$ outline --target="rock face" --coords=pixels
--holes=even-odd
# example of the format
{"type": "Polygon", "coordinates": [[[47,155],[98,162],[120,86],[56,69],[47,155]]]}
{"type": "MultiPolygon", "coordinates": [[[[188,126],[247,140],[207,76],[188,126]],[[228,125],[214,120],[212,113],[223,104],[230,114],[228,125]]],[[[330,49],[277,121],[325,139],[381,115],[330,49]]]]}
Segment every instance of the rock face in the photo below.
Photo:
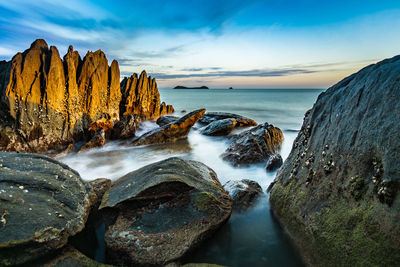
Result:
{"type": "Polygon", "coordinates": [[[156,144],[174,142],[180,139],[186,138],[191,128],[205,113],[205,109],[199,109],[201,110],[196,110],[189,113],[184,116],[178,120],[171,123],[155,129],[151,131],[144,134],[138,138],[134,140],[131,144],[137,146],[141,145],[156,144]]]}
{"type": "Polygon", "coordinates": [[[106,118],[114,122],[118,121],[121,115],[134,114],[148,118],[158,117],[160,112],[167,113],[174,109],[170,106],[163,103],[161,111],[161,103],[155,80],[148,76],[143,72],[132,91],[127,89],[125,79],[120,86],[120,75],[118,63],[114,60],[110,66],[104,53],[100,50],[93,52],[88,52],[82,60],[77,52],[70,46],[67,53],[62,60],[56,47],[49,47],[44,40],[38,39],[25,52],[16,54],[10,62],[0,61],[0,149],[10,151],[20,150],[40,152],[55,148],[65,147],[69,143],[87,140],[88,126],[94,121],[106,118]],[[133,100],[129,103],[128,98],[133,100]]]}
{"type": "Polygon", "coordinates": [[[74,235],[83,229],[90,209],[90,204],[87,185],[81,180],[80,175],[65,165],[47,157],[29,154],[0,153],[0,266],[22,264],[44,255],[65,245],[68,241],[68,237],[74,235]]]}
{"type": "Polygon", "coordinates": [[[236,120],[231,118],[226,118],[228,119],[223,119],[214,121],[212,122],[202,129],[201,129],[200,133],[211,136],[222,136],[230,134],[236,126],[237,122],[236,120]]]}
{"type": "Polygon", "coordinates": [[[233,208],[240,211],[245,210],[252,206],[259,196],[263,194],[262,188],[257,182],[246,179],[241,180],[232,180],[227,182],[223,187],[229,194],[233,200],[233,208]]]}
{"type": "Polygon", "coordinates": [[[235,127],[250,126],[257,126],[258,124],[253,120],[237,114],[222,112],[207,112],[201,119],[199,122],[207,125],[215,121],[226,119],[235,119],[237,123],[235,127]]]}
{"type": "Polygon", "coordinates": [[[235,166],[247,165],[250,164],[263,162],[267,161],[270,157],[278,152],[280,148],[284,138],[282,131],[278,128],[266,123],[265,124],[261,124],[253,128],[234,136],[230,145],[222,155],[223,159],[230,162],[235,166]]]}
{"type": "Polygon", "coordinates": [[[294,143],[291,153],[278,173],[270,194],[270,202],[275,213],[304,253],[306,261],[311,265],[320,266],[393,266],[400,262],[400,199],[398,195],[400,176],[400,152],[399,148],[400,116],[400,55],[367,67],[343,80],[320,95],[314,106],[305,116],[302,128],[294,143]]]}
{"type": "Polygon", "coordinates": [[[118,265],[163,265],[177,260],[211,234],[223,223],[228,219],[232,211],[232,201],[219,182],[214,171],[203,164],[199,162],[177,158],[169,158],[169,159],[152,164],[130,173],[117,180],[105,194],[100,208],[104,215],[107,229],[105,235],[105,239],[108,249],[110,258],[118,265]]]}

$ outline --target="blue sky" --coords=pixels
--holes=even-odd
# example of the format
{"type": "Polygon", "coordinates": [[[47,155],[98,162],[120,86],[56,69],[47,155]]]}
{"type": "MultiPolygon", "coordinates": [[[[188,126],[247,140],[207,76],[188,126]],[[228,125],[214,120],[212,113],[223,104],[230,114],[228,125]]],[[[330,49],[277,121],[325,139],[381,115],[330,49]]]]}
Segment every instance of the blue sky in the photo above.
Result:
{"type": "Polygon", "coordinates": [[[38,0],[34,1],[0,0],[0,59],[9,60],[16,52],[25,50],[35,38],[43,38],[51,45],[57,45],[61,55],[66,53],[68,45],[72,44],[83,57],[88,50],[94,51],[100,48],[105,52],[109,60],[115,59],[119,60],[122,76],[145,69],[149,74],[157,78],[160,87],[174,86],[178,84],[191,85],[208,85],[212,87],[221,88],[232,86],[236,88],[325,88],[366,65],[400,53],[400,0],[362,1],[351,0],[343,1],[290,0],[260,1],[256,0],[238,1],[207,0],[165,1],[118,1],[38,0]]]}

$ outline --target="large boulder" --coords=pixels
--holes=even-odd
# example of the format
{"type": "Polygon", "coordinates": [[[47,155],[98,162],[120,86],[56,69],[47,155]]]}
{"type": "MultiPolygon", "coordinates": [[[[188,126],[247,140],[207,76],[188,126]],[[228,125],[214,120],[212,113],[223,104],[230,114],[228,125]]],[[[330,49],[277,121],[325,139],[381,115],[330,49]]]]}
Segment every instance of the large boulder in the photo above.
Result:
{"type": "Polygon", "coordinates": [[[271,207],[301,249],[307,263],[316,266],[397,266],[400,261],[400,198],[398,194],[400,178],[400,123],[400,55],[367,67],[343,80],[320,95],[312,110],[306,113],[303,125],[294,143],[291,153],[278,173],[270,193],[271,207]]]}
{"type": "Polygon", "coordinates": [[[236,114],[224,112],[207,112],[200,120],[199,122],[207,125],[215,121],[226,119],[235,119],[237,123],[235,127],[250,126],[257,126],[258,124],[253,120],[249,118],[236,114]]]}
{"type": "Polygon", "coordinates": [[[191,112],[180,118],[180,119],[146,133],[136,139],[132,141],[131,145],[137,146],[142,145],[157,144],[174,142],[180,139],[186,138],[191,128],[205,113],[205,109],[200,109],[191,112]]]}
{"type": "Polygon", "coordinates": [[[240,211],[245,210],[251,207],[259,198],[263,193],[262,187],[256,182],[251,180],[245,179],[240,180],[231,180],[223,185],[224,189],[226,190],[233,200],[233,208],[240,211]]]}
{"type": "Polygon", "coordinates": [[[225,119],[214,121],[209,124],[200,130],[200,133],[205,135],[214,136],[224,136],[230,134],[233,130],[237,124],[237,120],[230,118],[226,118],[228,119],[225,119]]]}
{"type": "Polygon", "coordinates": [[[87,185],[82,181],[78,173],[63,164],[44,156],[28,154],[6,153],[0,153],[0,266],[9,265],[23,264],[64,246],[68,242],[68,237],[74,235],[83,229],[89,212],[91,203],[89,197],[87,185]]]}
{"type": "Polygon", "coordinates": [[[211,235],[229,218],[232,211],[232,200],[222,187],[215,172],[200,162],[176,158],[171,158],[149,165],[128,174],[117,180],[105,194],[100,208],[106,223],[105,239],[108,250],[108,255],[114,263],[122,265],[163,265],[177,260],[199,244],[206,238],[211,235]]]}
{"type": "Polygon", "coordinates": [[[270,157],[278,152],[284,139],[282,131],[278,128],[268,123],[264,123],[241,133],[233,136],[232,141],[226,150],[222,155],[223,159],[231,163],[235,166],[239,166],[263,162],[267,161],[270,157]]]}

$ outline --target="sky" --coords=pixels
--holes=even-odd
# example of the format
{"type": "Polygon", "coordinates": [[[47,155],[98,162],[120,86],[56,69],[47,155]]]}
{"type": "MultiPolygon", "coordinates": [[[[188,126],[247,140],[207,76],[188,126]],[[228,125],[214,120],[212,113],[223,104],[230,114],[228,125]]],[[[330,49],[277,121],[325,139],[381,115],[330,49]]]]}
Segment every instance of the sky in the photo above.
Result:
{"type": "Polygon", "coordinates": [[[172,87],[178,85],[194,86],[205,85],[214,88],[327,88],[366,65],[400,54],[400,0],[338,0],[334,1],[316,0],[187,0],[183,1],[171,0],[94,0],[90,1],[80,0],[37,0],[33,1],[11,0],[0,0],[0,60],[10,60],[15,53],[26,50],[35,39],[42,38],[59,49],[61,55],[65,54],[70,43],[84,57],[87,51],[104,50],[110,63],[115,58],[119,63],[122,77],[146,70],[148,74],[157,79],[159,87],[172,87]]]}

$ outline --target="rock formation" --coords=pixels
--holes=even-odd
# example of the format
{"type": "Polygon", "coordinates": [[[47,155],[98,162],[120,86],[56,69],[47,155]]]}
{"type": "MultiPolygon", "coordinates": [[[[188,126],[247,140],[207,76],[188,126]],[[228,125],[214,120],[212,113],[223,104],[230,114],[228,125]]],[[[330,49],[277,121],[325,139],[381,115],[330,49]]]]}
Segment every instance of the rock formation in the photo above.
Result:
{"type": "Polygon", "coordinates": [[[176,158],[170,158],[144,167],[119,178],[105,194],[100,207],[106,226],[105,240],[110,258],[118,265],[161,266],[177,260],[183,256],[190,250],[199,245],[201,241],[213,234],[230,216],[232,211],[232,200],[222,187],[215,172],[200,162],[176,158]]]}
{"type": "Polygon", "coordinates": [[[205,109],[200,109],[191,112],[187,114],[179,119],[175,121],[158,128],[146,133],[132,141],[131,145],[137,146],[141,145],[158,144],[174,142],[180,139],[186,138],[189,132],[192,127],[205,113],[205,109]]]}
{"type": "Polygon", "coordinates": [[[65,165],[45,156],[13,153],[0,153],[0,266],[23,264],[64,246],[67,242],[69,237],[79,232],[85,227],[85,223],[89,213],[91,203],[89,199],[89,187],[81,180],[80,175],[65,165]]]}
{"type": "Polygon", "coordinates": [[[236,114],[224,112],[207,112],[200,120],[199,122],[207,125],[215,121],[226,119],[235,119],[237,123],[235,127],[250,126],[257,126],[258,124],[253,120],[249,118],[236,114]]]}
{"type": "Polygon", "coordinates": [[[303,125],[295,141],[289,156],[279,171],[270,191],[270,200],[272,209],[301,249],[307,263],[312,266],[394,266],[400,263],[400,199],[398,192],[400,185],[400,100],[400,55],[367,67],[343,80],[320,95],[312,109],[306,113],[303,125]]]}
{"type": "Polygon", "coordinates": [[[232,132],[238,122],[235,119],[231,118],[226,118],[228,119],[223,119],[214,121],[209,124],[200,130],[200,133],[205,135],[214,136],[223,136],[228,135],[232,132]]]}
{"type": "Polygon", "coordinates": [[[170,116],[162,116],[158,118],[156,122],[160,127],[166,125],[175,121],[179,119],[180,119],[180,117],[174,116],[168,115],[170,116]]]}
{"type": "Polygon", "coordinates": [[[233,210],[243,211],[251,207],[258,199],[263,193],[262,187],[256,182],[251,180],[245,179],[240,180],[231,180],[224,184],[224,188],[228,193],[231,197],[233,201],[233,210]]]}
{"type": "Polygon", "coordinates": [[[264,123],[257,126],[232,137],[232,141],[226,151],[222,154],[222,158],[236,166],[242,166],[257,163],[265,162],[279,151],[284,138],[282,131],[278,128],[268,123],[264,123]]]}
{"type": "Polygon", "coordinates": [[[85,141],[90,137],[88,129],[90,124],[96,120],[107,119],[114,123],[118,122],[122,115],[137,115],[143,118],[154,118],[173,111],[172,106],[161,103],[155,79],[147,76],[146,72],[142,72],[138,80],[136,74],[124,79],[121,84],[118,62],[114,60],[110,66],[104,53],[100,50],[88,52],[82,60],[78,53],[70,46],[66,55],[61,59],[57,48],[53,46],[49,48],[45,40],[39,39],[32,43],[31,47],[22,53],[17,53],[10,62],[0,61],[0,149],[10,151],[46,151],[53,148],[60,148],[76,141],[85,141]]]}

